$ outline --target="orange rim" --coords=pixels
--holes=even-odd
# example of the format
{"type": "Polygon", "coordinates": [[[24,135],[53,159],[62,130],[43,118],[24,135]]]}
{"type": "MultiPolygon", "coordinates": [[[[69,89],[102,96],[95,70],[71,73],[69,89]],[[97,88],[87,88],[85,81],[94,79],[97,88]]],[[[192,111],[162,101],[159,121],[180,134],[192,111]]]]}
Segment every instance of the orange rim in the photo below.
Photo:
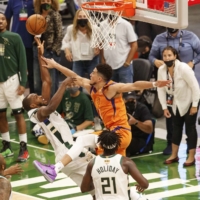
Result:
{"type": "Polygon", "coordinates": [[[107,2],[89,2],[83,3],[81,7],[86,10],[102,11],[107,11],[111,10],[116,11],[121,11],[125,8],[124,3],[120,2],[116,2],[111,1],[107,2]],[[93,7],[93,6],[97,6],[98,7],[93,7]],[[106,7],[101,7],[101,6],[105,6],[106,7]]]}

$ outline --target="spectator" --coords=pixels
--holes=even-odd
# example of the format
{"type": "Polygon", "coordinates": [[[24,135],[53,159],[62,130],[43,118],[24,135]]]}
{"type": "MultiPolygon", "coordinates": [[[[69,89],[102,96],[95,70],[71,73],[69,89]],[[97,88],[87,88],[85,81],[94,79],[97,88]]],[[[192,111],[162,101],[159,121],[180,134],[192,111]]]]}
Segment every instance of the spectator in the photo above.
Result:
{"type": "MultiPolygon", "coordinates": [[[[119,17],[117,23],[115,33],[116,34],[109,37],[116,38],[116,45],[115,50],[105,49],[102,50],[101,55],[101,63],[105,63],[111,66],[113,70],[113,73],[112,80],[116,82],[129,83],[133,82],[133,70],[131,62],[135,53],[137,50],[137,40],[136,35],[131,24],[123,18],[119,17]]],[[[103,24],[101,25],[107,25],[103,23],[107,23],[107,21],[105,21],[101,23],[103,24]]]]}
{"type": "Polygon", "coordinates": [[[26,22],[27,18],[33,14],[34,14],[33,1],[19,0],[9,0],[6,9],[5,14],[7,21],[7,30],[11,29],[10,28],[10,22],[12,17],[13,19],[12,24],[11,31],[14,32],[18,33],[21,37],[25,47],[26,53],[26,57],[28,73],[28,84],[30,89],[30,93],[34,93],[34,84],[33,65],[33,50],[32,46],[33,42],[33,36],[27,32],[26,27],[26,22]]]}
{"type": "Polygon", "coordinates": [[[19,134],[20,145],[20,149],[17,161],[25,161],[28,159],[29,155],[27,148],[27,141],[26,124],[23,116],[22,109],[22,96],[24,93],[27,80],[27,67],[25,49],[22,41],[20,36],[16,33],[11,32],[6,30],[7,23],[6,18],[4,14],[0,13],[0,20],[1,24],[0,29],[0,43],[1,47],[0,58],[0,66],[1,64],[0,73],[0,130],[2,139],[3,147],[0,152],[4,157],[13,156],[14,152],[11,150],[9,129],[6,115],[6,111],[9,103],[12,110],[14,116],[16,120],[17,127],[19,134]]]}
{"type": "MultiPolygon", "coordinates": [[[[47,24],[47,28],[45,32],[41,35],[41,41],[45,41],[44,47],[45,46],[44,56],[50,58],[52,58],[58,62],[60,61],[61,45],[63,36],[62,31],[62,19],[60,14],[59,13],[59,1],[57,0],[36,0],[38,1],[34,1],[34,6],[35,12],[36,14],[40,14],[45,17],[47,24]]],[[[34,87],[35,93],[40,94],[41,94],[41,88],[42,82],[41,84],[39,65],[38,60],[37,45],[35,44],[33,48],[34,58],[34,87]]],[[[58,78],[59,75],[57,71],[53,69],[54,70],[50,70],[50,74],[52,79],[52,83],[51,94],[52,95],[57,91],[59,79],[58,78]]]]}
{"type": "Polygon", "coordinates": [[[11,184],[9,180],[5,177],[4,172],[6,167],[6,163],[4,158],[1,154],[0,157],[0,192],[1,200],[6,200],[11,199],[11,192],[12,194],[11,184]]]}
{"type": "Polygon", "coordinates": [[[185,167],[189,166],[194,165],[195,161],[194,156],[197,143],[197,139],[196,122],[198,107],[200,96],[199,84],[196,78],[193,70],[185,63],[179,61],[178,52],[171,46],[164,48],[163,53],[163,60],[164,64],[159,68],[158,73],[158,79],[163,80],[167,79],[172,81],[171,85],[162,89],[158,88],[158,93],[161,104],[166,118],[172,118],[173,129],[172,138],[172,155],[163,163],[170,164],[174,162],[178,162],[178,151],[182,136],[182,133],[184,122],[186,127],[186,134],[188,138],[188,143],[189,155],[184,165],[185,167]],[[172,106],[172,114],[168,111],[168,106],[172,106]]]}
{"type": "Polygon", "coordinates": [[[91,26],[87,18],[85,12],[79,9],[76,13],[75,17],[74,18],[73,24],[67,27],[67,31],[65,36],[62,42],[62,48],[65,52],[66,59],[71,62],[73,62],[73,71],[79,75],[83,77],[87,74],[88,79],[89,77],[95,67],[99,62],[99,49],[95,48],[91,48],[91,41],[92,31],[91,26]]]}
{"type": "MultiPolygon", "coordinates": [[[[162,53],[163,49],[167,46],[171,46],[176,49],[179,55],[179,57],[181,61],[186,63],[191,67],[193,68],[196,64],[200,62],[200,41],[198,37],[193,33],[187,30],[181,30],[169,28],[167,28],[167,31],[158,35],[153,42],[149,57],[150,62],[156,66],[158,68],[165,63],[163,62],[162,57],[162,53]]],[[[167,136],[167,147],[164,149],[163,154],[168,155],[170,155],[172,150],[171,144],[172,140],[172,134],[173,130],[172,123],[172,118],[166,118],[167,136]]],[[[168,109],[171,113],[172,115],[172,111],[170,107],[168,109]]]]}
{"type": "Polygon", "coordinates": [[[152,46],[152,42],[150,38],[148,36],[144,35],[140,37],[139,37],[137,41],[138,49],[139,50],[137,50],[140,54],[139,58],[147,59],[149,58],[149,54],[152,46]]]}
{"type": "Polygon", "coordinates": [[[80,87],[73,87],[68,89],[67,90],[64,94],[61,102],[57,110],[60,114],[63,113],[65,121],[66,121],[71,129],[75,129],[70,131],[79,131],[87,128],[93,124],[93,114],[91,102],[87,95],[80,91],[79,88],[80,87]]]}
{"type": "Polygon", "coordinates": [[[139,192],[143,192],[147,188],[149,184],[147,180],[143,176],[137,168],[134,162],[128,158],[118,154],[116,154],[116,150],[120,145],[120,136],[114,132],[106,131],[102,132],[99,136],[98,141],[99,144],[103,150],[103,154],[96,157],[88,164],[85,175],[84,175],[81,186],[81,191],[86,192],[90,191],[94,186],[95,190],[95,196],[97,200],[104,199],[116,199],[120,200],[131,199],[140,199],[139,194],[134,194],[135,198],[131,198],[129,185],[128,178],[129,173],[137,183],[136,188],[139,192]],[[111,185],[105,190],[105,182],[110,183],[111,180],[111,185]]]}
{"type": "Polygon", "coordinates": [[[154,136],[153,131],[154,133],[154,128],[152,120],[152,117],[148,108],[144,104],[137,101],[137,97],[135,93],[133,92],[129,92],[131,93],[124,93],[124,98],[129,120],[128,121],[131,128],[132,135],[132,139],[127,149],[126,150],[126,155],[128,156],[132,156],[141,153],[146,153],[153,150],[154,136]]]}

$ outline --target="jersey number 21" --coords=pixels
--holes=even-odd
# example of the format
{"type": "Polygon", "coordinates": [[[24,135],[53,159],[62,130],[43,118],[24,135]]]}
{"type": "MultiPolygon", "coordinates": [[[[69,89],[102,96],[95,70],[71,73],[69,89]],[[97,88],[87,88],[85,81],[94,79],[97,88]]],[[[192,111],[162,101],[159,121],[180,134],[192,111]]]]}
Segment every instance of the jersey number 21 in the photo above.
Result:
{"type": "Polygon", "coordinates": [[[102,193],[105,194],[115,194],[117,193],[116,186],[115,177],[108,177],[106,178],[101,178],[102,188],[102,193]]]}

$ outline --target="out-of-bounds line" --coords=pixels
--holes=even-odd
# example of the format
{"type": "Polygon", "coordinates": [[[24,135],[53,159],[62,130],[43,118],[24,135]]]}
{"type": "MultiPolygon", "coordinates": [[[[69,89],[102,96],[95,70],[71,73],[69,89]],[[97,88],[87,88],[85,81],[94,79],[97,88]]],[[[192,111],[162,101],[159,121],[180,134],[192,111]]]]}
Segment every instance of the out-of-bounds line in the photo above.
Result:
{"type": "Polygon", "coordinates": [[[133,159],[138,158],[151,156],[162,154],[163,154],[163,152],[159,152],[155,153],[150,153],[145,155],[139,156],[133,156],[128,158],[132,159],[135,158],[133,159]]]}
{"type": "MultiPolygon", "coordinates": [[[[51,150],[39,147],[33,145],[27,144],[28,147],[30,147],[38,149],[47,151],[55,153],[54,152],[54,150],[51,150]]],[[[11,142],[19,144],[20,142],[15,141],[11,140],[10,142],[11,142]]],[[[1,138],[0,138],[1,141],[3,139],[1,138]]]]}
{"type": "Polygon", "coordinates": [[[20,200],[18,199],[23,200],[44,200],[44,199],[31,196],[24,194],[18,192],[12,191],[12,195],[13,199],[20,200]]]}
{"type": "MultiPolygon", "coordinates": [[[[8,124],[12,124],[17,122],[15,121],[10,121],[12,122],[8,122],[8,124]]],[[[25,121],[30,121],[30,119],[25,119],[25,121]]]]}

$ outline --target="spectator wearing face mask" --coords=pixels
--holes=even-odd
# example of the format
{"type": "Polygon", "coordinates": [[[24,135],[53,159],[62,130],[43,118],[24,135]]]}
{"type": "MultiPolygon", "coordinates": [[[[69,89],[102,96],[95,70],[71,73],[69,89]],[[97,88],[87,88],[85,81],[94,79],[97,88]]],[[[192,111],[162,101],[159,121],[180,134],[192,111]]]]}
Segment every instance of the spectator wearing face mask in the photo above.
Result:
{"type": "MultiPolygon", "coordinates": [[[[60,60],[61,46],[63,36],[62,29],[62,19],[60,14],[59,13],[59,1],[57,0],[35,0],[34,3],[34,9],[36,14],[40,14],[41,15],[45,18],[47,23],[47,27],[45,31],[41,36],[41,41],[45,41],[44,46],[44,57],[48,58],[52,58],[56,61],[59,62],[60,60]]],[[[34,78],[34,92],[38,94],[41,94],[41,87],[42,83],[41,83],[39,66],[38,57],[38,52],[36,43],[34,43],[33,50],[34,62],[33,60],[34,78]]],[[[51,77],[52,81],[51,94],[53,97],[53,94],[57,91],[59,82],[59,75],[57,70],[53,69],[49,70],[51,77]]]]}
{"type": "Polygon", "coordinates": [[[159,68],[158,73],[158,80],[171,80],[170,85],[158,90],[158,95],[164,112],[164,116],[168,118],[172,118],[173,133],[172,136],[172,153],[170,157],[166,160],[165,160],[164,164],[170,164],[179,160],[178,155],[179,146],[182,138],[183,127],[185,124],[185,130],[187,137],[188,149],[189,153],[185,163],[182,166],[187,167],[195,164],[195,152],[197,144],[197,137],[196,122],[199,105],[200,94],[199,85],[193,70],[186,64],[179,61],[178,52],[171,46],[164,48],[163,53],[163,58],[164,64],[159,68]],[[168,107],[171,107],[173,113],[170,113],[168,107]]]}
{"type": "Polygon", "coordinates": [[[88,20],[84,11],[79,9],[76,13],[74,19],[73,24],[67,27],[66,33],[62,41],[62,50],[64,50],[66,59],[71,62],[73,62],[73,71],[82,77],[86,76],[86,73],[88,78],[89,76],[95,67],[99,62],[99,57],[98,55],[100,51],[96,48],[91,48],[92,32],[91,26],[88,20]]]}
{"type": "Polygon", "coordinates": [[[137,97],[135,93],[136,92],[130,92],[128,93],[124,93],[124,95],[123,95],[125,103],[128,116],[128,120],[130,127],[131,125],[132,138],[131,142],[129,146],[126,151],[127,156],[132,156],[141,153],[145,153],[149,152],[153,150],[154,136],[153,131],[154,133],[154,128],[152,120],[152,117],[150,112],[146,105],[137,101],[137,97]]]}
{"type": "MultiPolygon", "coordinates": [[[[164,48],[168,46],[170,46],[176,49],[178,53],[179,57],[182,62],[187,63],[191,68],[195,68],[193,67],[200,62],[200,41],[198,37],[193,32],[186,30],[182,30],[170,28],[167,28],[166,32],[162,33],[158,35],[157,36],[153,42],[149,57],[150,62],[156,66],[158,68],[164,64],[163,60],[162,59],[162,53],[164,48]]],[[[170,155],[172,152],[172,134],[173,130],[172,123],[172,119],[173,118],[170,117],[166,118],[167,138],[167,147],[163,150],[163,154],[166,155],[170,155]]],[[[171,107],[168,107],[169,112],[172,114],[172,112],[171,107]]]]}
{"type": "Polygon", "coordinates": [[[58,112],[63,114],[65,120],[68,124],[71,129],[72,134],[73,133],[77,131],[82,131],[80,130],[86,129],[92,125],[94,117],[93,116],[93,112],[91,102],[87,95],[79,90],[79,87],[71,87],[73,88],[68,88],[63,96],[62,100],[60,104],[57,109],[58,112]]]}
{"type": "Polygon", "coordinates": [[[139,58],[147,59],[149,58],[149,54],[152,46],[152,42],[150,38],[149,37],[144,35],[144,36],[139,37],[137,41],[138,49],[139,50],[137,50],[140,54],[139,58]]]}

